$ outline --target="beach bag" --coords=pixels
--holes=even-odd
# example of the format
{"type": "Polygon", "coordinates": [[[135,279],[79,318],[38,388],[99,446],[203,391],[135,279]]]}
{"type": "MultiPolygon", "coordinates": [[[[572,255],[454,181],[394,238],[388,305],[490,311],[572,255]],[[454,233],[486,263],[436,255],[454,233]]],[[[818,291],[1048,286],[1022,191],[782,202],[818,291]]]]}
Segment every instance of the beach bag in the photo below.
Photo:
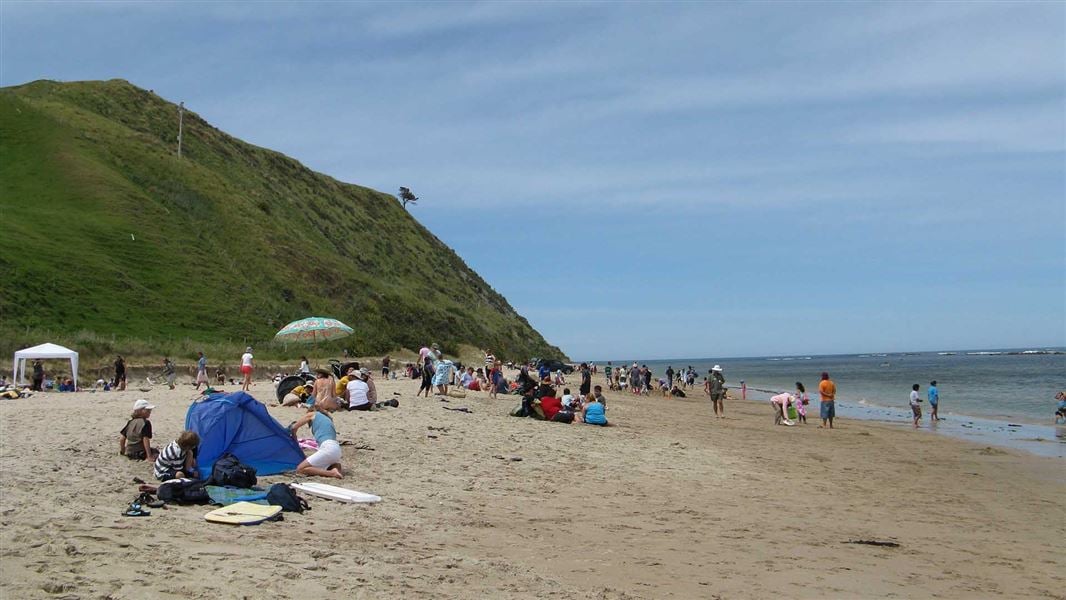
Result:
{"type": "Polygon", "coordinates": [[[266,499],[269,504],[282,507],[282,511],[303,513],[304,510],[310,510],[309,504],[302,498],[297,495],[290,485],[282,483],[276,483],[271,486],[267,492],[266,499]]]}
{"type": "Polygon", "coordinates": [[[798,417],[797,412],[795,406],[789,405],[787,412],[787,418],[795,421],[798,417]]]}
{"type": "Polygon", "coordinates": [[[166,502],[185,505],[192,504],[207,504],[211,502],[203,481],[188,479],[173,479],[159,485],[156,493],[159,499],[166,502]]]}
{"type": "Polygon", "coordinates": [[[256,470],[252,467],[241,463],[237,457],[230,453],[225,453],[215,461],[208,484],[220,486],[229,486],[241,488],[251,488],[257,484],[256,470]]]}

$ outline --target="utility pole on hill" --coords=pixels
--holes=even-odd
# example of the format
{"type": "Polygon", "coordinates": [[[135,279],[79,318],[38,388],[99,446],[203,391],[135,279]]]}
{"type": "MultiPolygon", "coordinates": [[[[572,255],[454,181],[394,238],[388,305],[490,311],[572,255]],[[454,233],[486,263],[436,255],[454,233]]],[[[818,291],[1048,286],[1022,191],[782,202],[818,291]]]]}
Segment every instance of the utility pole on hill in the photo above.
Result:
{"type": "Polygon", "coordinates": [[[183,122],[184,104],[182,101],[179,105],[179,122],[178,145],[178,158],[180,159],[182,155],[183,122]]]}

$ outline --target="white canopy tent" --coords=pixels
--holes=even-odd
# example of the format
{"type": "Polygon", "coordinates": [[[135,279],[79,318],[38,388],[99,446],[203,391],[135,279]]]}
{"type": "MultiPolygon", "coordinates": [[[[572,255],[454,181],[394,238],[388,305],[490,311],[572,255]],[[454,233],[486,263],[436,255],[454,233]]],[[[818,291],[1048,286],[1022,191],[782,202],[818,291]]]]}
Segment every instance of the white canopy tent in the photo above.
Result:
{"type": "Polygon", "coordinates": [[[79,356],[77,352],[53,343],[45,343],[37,346],[16,351],[14,355],[13,372],[13,378],[16,384],[23,384],[25,379],[26,361],[36,359],[68,359],[71,364],[72,377],[77,390],[79,356]]]}

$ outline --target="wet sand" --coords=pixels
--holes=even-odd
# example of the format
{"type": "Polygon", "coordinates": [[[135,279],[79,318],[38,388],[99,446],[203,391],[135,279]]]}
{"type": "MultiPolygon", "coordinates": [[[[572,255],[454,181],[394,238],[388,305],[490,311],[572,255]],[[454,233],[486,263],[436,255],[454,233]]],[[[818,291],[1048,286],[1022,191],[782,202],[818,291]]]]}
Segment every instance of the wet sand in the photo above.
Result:
{"type": "MultiPolygon", "coordinates": [[[[727,400],[728,419],[714,419],[706,398],[670,399],[608,394],[610,428],[548,423],[506,416],[518,399],[471,392],[466,399],[414,399],[417,381],[378,381],[379,399],[400,398],[401,408],[336,416],[348,477],[339,484],[383,496],[380,505],[344,505],[312,497],[310,513],[287,514],[284,522],[237,528],[204,522],[209,507],[156,508],[148,518],[124,518],[119,514],[136,495],[135,477],[151,481],[151,466],[117,456],[117,435],[135,398],[146,397],[158,406],[152,419],[159,448],[179,434],[193,391],[189,384],[172,391],[48,394],[0,404],[0,592],[4,598],[401,598],[767,598],[1066,598],[1066,462],[998,449],[871,422],[841,420],[832,432],[810,425],[774,428],[769,405],[727,400]],[[897,548],[851,544],[855,540],[895,541],[897,548]],[[442,409],[467,406],[473,414],[442,409]]],[[[299,409],[274,407],[272,385],[260,381],[251,392],[284,424],[298,417],[299,409]]],[[[294,476],[273,476],[260,482],[292,481],[294,476]]]]}

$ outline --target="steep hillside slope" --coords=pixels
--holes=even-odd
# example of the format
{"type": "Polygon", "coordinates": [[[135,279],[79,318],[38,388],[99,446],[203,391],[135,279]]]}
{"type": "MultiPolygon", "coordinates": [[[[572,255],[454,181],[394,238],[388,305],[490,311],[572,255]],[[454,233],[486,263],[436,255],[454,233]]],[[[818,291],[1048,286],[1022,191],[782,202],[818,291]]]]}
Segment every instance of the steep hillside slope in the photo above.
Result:
{"type": "Polygon", "coordinates": [[[369,354],[401,347],[415,348],[431,339],[451,347],[461,343],[490,348],[505,356],[561,355],[450,249],[417,222],[391,196],[313,172],[289,157],[236,140],[187,110],[182,160],[175,156],[178,106],[120,79],[104,82],[59,83],[42,81],[0,90],[0,247],[0,329],[73,329],[140,338],[180,337],[195,340],[266,341],[289,320],[311,315],[331,315],[356,326],[357,336],[344,342],[357,353],[369,354]]]}

